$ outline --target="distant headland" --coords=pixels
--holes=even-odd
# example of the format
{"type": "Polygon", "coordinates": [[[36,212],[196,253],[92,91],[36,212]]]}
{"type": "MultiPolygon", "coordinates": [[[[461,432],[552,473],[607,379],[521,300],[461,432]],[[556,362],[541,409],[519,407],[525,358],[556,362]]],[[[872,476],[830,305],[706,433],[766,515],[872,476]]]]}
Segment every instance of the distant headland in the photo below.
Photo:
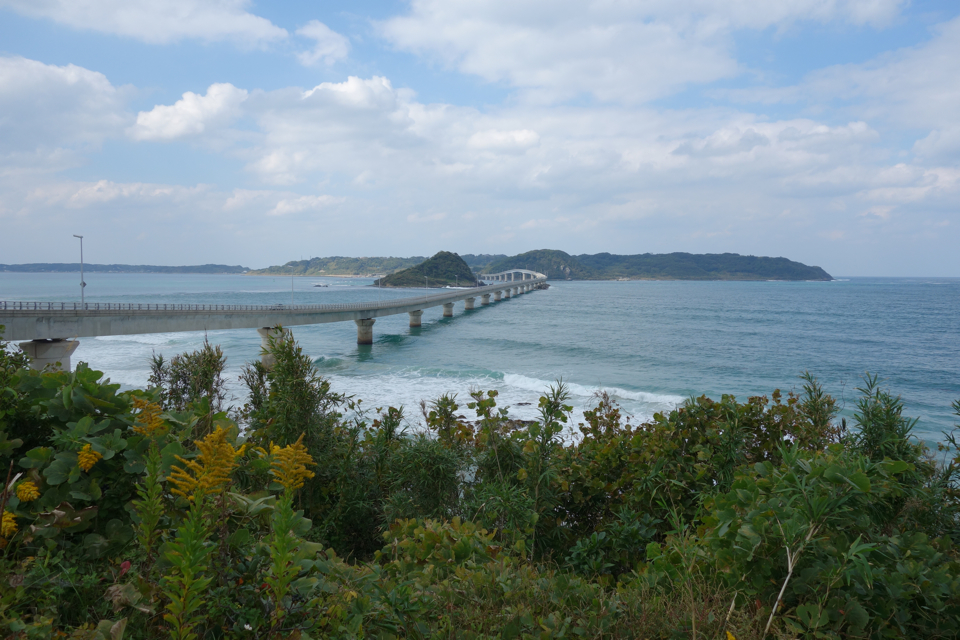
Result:
{"type": "MultiPolygon", "coordinates": [[[[138,265],[112,264],[102,264],[84,263],[83,268],[86,273],[100,272],[105,273],[139,273],[194,274],[242,274],[250,271],[247,267],[215,264],[184,266],[138,265]]],[[[29,264],[0,264],[0,272],[39,273],[62,273],[79,272],[81,267],[80,263],[33,263],[29,264]]]]}
{"type": "MultiPolygon", "coordinates": [[[[319,257],[253,270],[243,266],[214,264],[179,266],[106,264],[84,264],[85,272],[183,274],[239,274],[273,276],[309,276],[372,277],[383,278],[383,286],[422,286],[425,277],[437,286],[444,286],[448,275],[451,283],[478,278],[482,280],[483,274],[515,269],[527,269],[544,273],[552,280],[749,280],[828,281],[834,278],[823,269],[780,257],[746,256],[734,253],[712,254],[695,254],[685,253],[618,255],[608,253],[572,255],[558,250],[542,249],[511,256],[500,254],[456,254],[442,251],[433,258],[444,255],[436,265],[426,265],[428,257],[319,257]],[[424,264],[422,269],[406,273],[402,280],[388,277],[414,268],[424,264]],[[451,257],[458,257],[456,265],[449,261],[451,257]]],[[[33,273],[80,272],[80,263],[32,263],[28,264],[0,264],[0,272],[33,273]]]]}
{"type": "MultiPolygon", "coordinates": [[[[746,256],[734,253],[712,254],[695,254],[685,253],[618,255],[609,253],[572,255],[558,250],[542,249],[511,256],[490,254],[466,254],[458,256],[481,281],[484,274],[514,269],[527,269],[540,272],[555,280],[734,280],[831,281],[833,277],[820,267],[807,265],[781,257],[746,256]]],[[[386,286],[423,286],[424,277],[430,278],[430,274],[411,271],[403,276],[404,285],[398,279],[389,277],[427,262],[427,258],[368,257],[360,258],[331,257],[297,261],[248,272],[249,275],[350,276],[385,276],[382,283],[386,286]]],[[[462,267],[453,268],[445,256],[441,264],[435,265],[454,282],[454,275],[461,275],[462,267]]],[[[439,271],[435,286],[442,286],[439,271]]],[[[433,258],[443,255],[457,256],[448,252],[442,252],[433,258]]]]}

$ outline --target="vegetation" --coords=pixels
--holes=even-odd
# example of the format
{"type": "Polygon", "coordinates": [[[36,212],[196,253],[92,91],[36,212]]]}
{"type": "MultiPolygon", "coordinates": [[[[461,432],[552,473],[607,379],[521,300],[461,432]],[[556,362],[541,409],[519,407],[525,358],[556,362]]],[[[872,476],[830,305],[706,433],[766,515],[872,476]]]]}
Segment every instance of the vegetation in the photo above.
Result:
{"type": "Polygon", "coordinates": [[[0,343],[0,463],[7,477],[0,494],[0,629],[7,638],[721,638],[958,638],[960,627],[960,453],[954,433],[933,453],[910,436],[914,422],[902,415],[902,403],[867,375],[852,425],[836,420],[836,404],[810,375],[803,376],[801,393],[738,400],[699,398],[634,426],[604,394],[575,426],[562,381],[541,398],[536,422],[510,421],[495,391],[443,396],[423,405],[423,433],[406,432],[403,408],[364,409],[360,402],[334,393],[291,337],[284,333],[268,342],[277,364],[269,371],[256,361],[243,370],[246,400],[236,411],[221,411],[215,390],[222,354],[209,345],[156,366],[154,388],[124,391],[81,362],[74,372],[30,371],[23,356],[0,343]],[[198,380],[179,380],[194,369],[198,380]]]}
{"type": "MultiPolygon", "coordinates": [[[[214,264],[187,266],[132,265],[114,264],[90,264],[84,263],[83,268],[85,272],[134,273],[161,273],[184,274],[190,273],[213,274],[241,274],[250,270],[245,267],[214,264]]],[[[15,272],[80,272],[80,263],[33,263],[16,265],[0,264],[0,271],[15,272]]]]}
{"type": "MultiPolygon", "coordinates": [[[[394,273],[417,265],[425,261],[426,257],[416,256],[411,258],[377,257],[351,258],[347,257],[310,258],[310,260],[292,261],[280,266],[272,266],[265,269],[251,271],[249,275],[292,275],[315,276],[369,276],[394,273]]],[[[507,256],[498,254],[467,254],[460,256],[472,269],[479,269],[494,261],[507,256]]]]}
{"type": "Polygon", "coordinates": [[[545,249],[532,251],[495,261],[483,269],[483,273],[496,273],[510,269],[527,269],[546,274],[548,278],[564,280],[568,279],[583,280],[605,279],[600,272],[585,266],[576,258],[562,251],[545,249]]]}
{"type": "Polygon", "coordinates": [[[291,261],[283,265],[273,266],[263,269],[250,271],[248,275],[325,276],[372,276],[378,274],[388,274],[417,265],[424,261],[424,257],[417,256],[409,258],[387,257],[365,257],[359,258],[335,256],[326,258],[312,258],[308,260],[291,261]]]}
{"type": "MultiPolygon", "coordinates": [[[[572,256],[562,251],[543,249],[512,256],[483,254],[460,256],[470,268],[481,273],[494,273],[517,268],[538,271],[555,280],[659,279],[678,280],[833,280],[821,267],[813,267],[783,258],[744,256],[737,254],[691,254],[687,253],[620,255],[606,253],[572,256]]],[[[351,258],[333,257],[290,262],[285,265],[252,271],[250,275],[358,275],[393,274],[422,264],[426,258],[351,258]]],[[[418,286],[412,283],[401,286],[418,286]]]]}
{"type": "Polygon", "coordinates": [[[744,256],[730,253],[701,255],[685,253],[626,255],[602,254],[577,256],[580,263],[603,274],[607,278],[617,278],[621,277],[655,279],[714,280],[833,280],[831,276],[819,267],[813,267],[783,258],[744,256]]]}
{"type": "Polygon", "coordinates": [[[819,267],[811,267],[783,258],[744,256],[737,254],[692,254],[686,253],[623,255],[602,254],[571,256],[563,251],[549,250],[538,250],[499,260],[488,265],[483,272],[494,273],[513,268],[531,269],[546,274],[552,279],[588,280],[625,278],[634,279],[705,280],[832,280],[831,276],[819,267]]]}
{"type": "Polygon", "coordinates": [[[473,286],[477,284],[476,276],[464,260],[454,253],[441,251],[429,259],[415,266],[381,278],[376,281],[375,285],[386,287],[418,287],[469,286],[473,286]]]}

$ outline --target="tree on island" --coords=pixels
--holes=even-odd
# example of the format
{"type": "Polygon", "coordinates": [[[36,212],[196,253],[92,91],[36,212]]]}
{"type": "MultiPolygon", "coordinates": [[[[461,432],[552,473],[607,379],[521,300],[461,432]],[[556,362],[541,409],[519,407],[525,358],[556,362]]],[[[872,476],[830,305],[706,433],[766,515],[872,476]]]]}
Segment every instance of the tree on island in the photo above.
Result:
{"type": "Polygon", "coordinates": [[[477,284],[476,276],[466,262],[455,253],[442,251],[418,265],[381,278],[374,282],[374,286],[415,288],[427,286],[431,287],[460,286],[473,286],[477,284]]]}

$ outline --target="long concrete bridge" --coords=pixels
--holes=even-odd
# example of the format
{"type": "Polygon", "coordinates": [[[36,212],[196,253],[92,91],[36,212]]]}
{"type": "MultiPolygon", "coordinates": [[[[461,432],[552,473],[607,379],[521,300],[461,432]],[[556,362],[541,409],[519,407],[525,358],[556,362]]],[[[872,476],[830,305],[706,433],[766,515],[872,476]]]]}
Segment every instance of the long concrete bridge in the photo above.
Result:
{"type": "Polygon", "coordinates": [[[31,359],[32,368],[40,369],[49,364],[70,370],[70,357],[80,344],[76,338],[117,335],[257,328],[265,347],[269,338],[280,327],[351,321],[357,324],[357,344],[373,344],[373,328],[376,318],[408,312],[411,327],[419,327],[424,309],[443,306],[443,317],[452,317],[455,302],[463,301],[465,310],[474,309],[478,297],[482,306],[534,290],[547,280],[546,275],[533,271],[518,269],[482,276],[483,281],[495,281],[491,284],[465,289],[443,289],[438,294],[424,288],[424,294],[386,301],[345,304],[305,305],[225,305],[46,302],[0,302],[0,325],[5,325],[3,340],[20,341],[19,346],[31,359]]]}

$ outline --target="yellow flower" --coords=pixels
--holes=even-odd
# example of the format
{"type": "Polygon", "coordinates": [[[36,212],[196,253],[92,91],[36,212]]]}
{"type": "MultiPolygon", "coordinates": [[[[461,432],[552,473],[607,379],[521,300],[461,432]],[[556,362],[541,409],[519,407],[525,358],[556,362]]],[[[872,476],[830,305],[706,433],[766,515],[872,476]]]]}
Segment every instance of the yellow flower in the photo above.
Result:
{"type": "Polygon", "coordinates": [[[19,483],[16,488],[16,495],[21,502],[29,502],[41,497],[37,486],[32,480],[26,480],[26,481],[19,483]]]}
{"type": "Polygon", "coordinates": [[[281,448],[271,444],[272,457],[271,470],[277,481],[290,491],[302,487],[306,478],[313,478],[315,474],[307,468],[307,465],[316,466],[314,461],[302,443],[303,437],[302,433],[297,442],[291,445],[281,448]]]}
{"type": "Polygon", "coordinates": [[[151,402],[136,395],[133,399],[134,408],[139,410],[136,419],[138,424],[131,429],[136,433],[152,437],[164,435],[167,431],[167,424],[160,418],[161,408],[157,403],[151,402]]]}
{"type": "Polygon", "coordinates": [[[737,640],[737,639],[730,631],[726,631],[726,640],[737,640]]]}
{"type": "Polygon", "coordinates": [[[187,467],[173,466],[169,479],[174,486],[172,490],[174,494],[193,499],[195,497],[217,492],[230,482],[230,476],[237,465],[236,459],[244,453],[245,445],[237,449],[226,441],[227,432],[218,426],[215,431],[209,434],[201,441],[195,441],[200,453],[195,460],[186,460],[177,455],[177,459],[187,467]]]}
{"type": "Polygon", "coordinates": [[[6,538],[10,538],[17,532],[18,528],[16,523],[15,514],[5,510],[2,516],[2,521],[0,521],[0,536],[6,538]]]}
{"type": "Polygon", "coordinates": [[[103,456],[99,452],[92,450],[92,446],[88,442],[81,450],[78,454],[78,465],[83,471],[88,472],[103,456]]]}

